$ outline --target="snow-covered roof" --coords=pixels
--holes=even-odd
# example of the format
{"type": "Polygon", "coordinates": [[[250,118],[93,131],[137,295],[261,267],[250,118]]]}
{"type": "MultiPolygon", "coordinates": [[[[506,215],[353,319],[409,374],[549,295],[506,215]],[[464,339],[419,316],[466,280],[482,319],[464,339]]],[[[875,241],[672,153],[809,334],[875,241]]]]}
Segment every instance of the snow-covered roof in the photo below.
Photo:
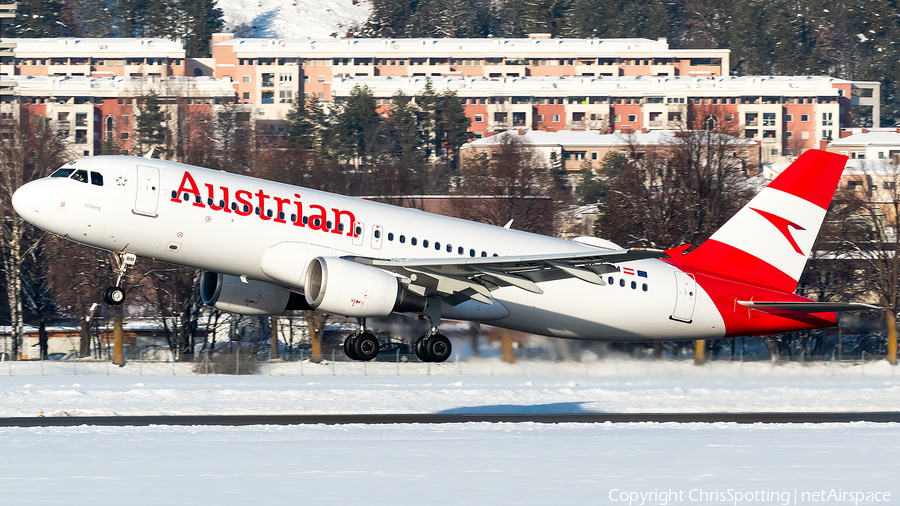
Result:
{"type": "MultiPolygon", "coordinates": [[[[524,142],[536,146],[553,147],[558,146],[611,147],[623,147],[630,144],[647,145],[660,145],[672,142],[680,131],[670,130],[653,130],[646,132],[635,132],[631,134],[616,133],[608,134],[603,134],[598,131],[576,131],[562,130],[558,131],[510,130],[492,136],[474,140],[466,144],[464,148],[483,148],[497,145],[510,136],[518,138],[524,142]]],[[[734,142],[750,146],[756,143],[748,139],[735,138],[734,142]]]]}
{"type": "Polygon", "coordinates": [[[864,133],[858,133],[839,139],[834,140],[829,143],[829,146],[837,147],[844,146],[871,146],[875,145],[894,146],[900,146],[900,133],[895,129],[886,130],[870,131],[864,133]]]}
{"type": "Polygon", "coordinates": [[[134,90],[155,90],[162,95],[166,95],[168,91],[176,92],[181,95],[200,94],[206,96],[221,96],[230,97],[235,93],[230,79],[219,79],[207,76],[194,77],[174,76],[151,79],[146,79],[116,76],[93,77],[81,76],[17,76],[7,76],[6,80],[15,82],[18,93],[24,96],[36,95],[40,96],[51,95],[62,96],[74,94],[88,96],[102,96],[110,94],[117,95],[121,94],[134,95],[134,90]]]}
{"type": "Polygon", "coordinates": [[[569,56],[580,53],[594,57],[615,56],[621,53],[647,53],[686,54],[708,53],[727,54],[728,49],[670,50],[666,39],[653,40],[642,38],[602,39],[530,38],[468,38],[464,39],[446,38],[437,39],[423,38],[379,38],[367,39],[349,38],[307,37],[282,39],[260,38],[237,38],[219,42],[217,46],[233,46],[235,52],[274,52],[286,54],[300,52],[311,55],[320,54],[325,57],[339,54],[360,57],[371,56],[376,53],[383,56],[442,56],[470,54],[488,58],[494,53],[499,57],[513,58],[521,55],[552,54],[569,56]]]}
{"type": "Polygon", "coordinates": [[[102,57],[155,56],[184,57],[186,51],[180,42],[158,38],[3,38],[2,42],[16,44],[15,50],[16,56],[25,56],[29,53],[35,53],[51,58],[55,56],[64,57],[74,57],[85,56],[102,57]]]}
{"type": "Polygon", "coordinates": [[[436,90],[454,90],[461,96],[493,94],[498,95],[512,95],[569,96],[577,94],[584,96],[639,96],[661,93],[674,96],[731,97],[738,95],[752,96],[837,96],[839,91],[833,85],[851,82],[827,76],[755,76],[714,78],[677,76],[671,77],[627,76],[614,77],[592,76],[547,76],[501,77],[494,78],[477,76],[458,77],[454,76],[353,76],[335,80],[332,85],[332,93],[337,96],[348,95],[355,85],[368,86],[376,96],[390,96],[399,89],[411,94],[422,90],[429,81],[436,90]]]}

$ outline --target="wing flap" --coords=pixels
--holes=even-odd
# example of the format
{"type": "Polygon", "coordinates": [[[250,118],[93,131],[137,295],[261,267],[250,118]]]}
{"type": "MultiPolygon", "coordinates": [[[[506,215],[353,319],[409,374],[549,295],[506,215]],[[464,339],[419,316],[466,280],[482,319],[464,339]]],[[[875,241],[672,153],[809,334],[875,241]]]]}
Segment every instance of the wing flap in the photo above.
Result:
{"type": "Polygon", "coordinates": [[[636,248],[629,249],[505,257],[401,259],[384,259],[348,256],[342,258],[382,269],[399,275],[409,290],[423,296],[444,298],[452,306],[470,298],[491,305],[490,292],[501,287],[514,287],[538,294],[544,293],[537,282],[571,278],[577,278],[593,284],[605,285],[599,274],[619,271],[614,264],[643,259],[667,257],[667,253],[661,250],[636,248]]]}

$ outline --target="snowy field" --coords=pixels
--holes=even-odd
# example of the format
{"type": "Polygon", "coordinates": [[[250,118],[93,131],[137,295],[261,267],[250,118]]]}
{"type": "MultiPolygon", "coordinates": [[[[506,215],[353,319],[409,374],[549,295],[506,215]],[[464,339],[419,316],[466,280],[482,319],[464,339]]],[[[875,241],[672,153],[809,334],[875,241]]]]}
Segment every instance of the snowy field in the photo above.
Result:
{"type": "Polygon", "coordinates": [[[12,505],[385,505],[608,505],[629,504],[883,504],[900,500],[899,426],[895,424],[751,425],[717,424],[501,424],[471,423],[433,425],[265,426],[233,427],[128,427],[0,428],[0,502],[12,505]],[[813,500],[813,493],[845,494],[842,501],[813,500]]]}
{"type": "Polygon", "coordinates": [[[237,31],[239,36],[250,37],[294,39],[299,38],[323,38],[344,37],[349,28],[362,27],[369,15],[371,6],[368,0],[217,0],[216,6],[222,9],[226,31],[237,31]]]}
{"type": "MultiPolygon", "coordinates": [[[[883,504],[900,501],[900,424],[604,424],[467,423],[393,425],[198,427],[106,427],[0,428],[0,505],[218,505],[279,504],[391,505],[846,504],[883,504]]],[[[713,363],[699,368],[688,362],[605,360],[587,364],[525,362],[510,366],[491,359],[441,364],[284,363],[264,364],[254,376],[198,375],[190,372],[190,364],[130,363],[122,369],[101,363],[0,363],[0,416],[150,415],[336,413],[491,413],[777,411],[895,411],[900,409],[900,377],[886,363],[842,364],[713,363]]]]}
{"type": "Polygon", "coordinates": [[[596,412],[900,411],[900,375],[884,361],[855,364],[822,363],[773,365],[768,362],[739,363],[718,361],[699,368],[690,362],[605,360],[589,363],[522,362],[513,366],[491,359],[439,364],[342,362],[318,364],[297,362],[262,364],[258,374],[241,376],[193,374],[189,363],[129,363],[124,369],[98,362],[34,362],[0,363],[0,416],[64,416],[389,413],[567,413],[596,412]]]}

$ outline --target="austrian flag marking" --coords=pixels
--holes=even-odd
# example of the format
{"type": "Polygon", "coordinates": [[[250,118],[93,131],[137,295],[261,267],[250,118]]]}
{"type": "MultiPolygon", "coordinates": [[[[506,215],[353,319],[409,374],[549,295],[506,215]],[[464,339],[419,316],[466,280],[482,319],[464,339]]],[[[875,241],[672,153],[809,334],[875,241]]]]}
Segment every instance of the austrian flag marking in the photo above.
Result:
{"type": "Polygon", "coordinates": [[[635,271],[633,268],[623,267],[621,271],[625,274],[631,275],[635,275],[635,271]]]}

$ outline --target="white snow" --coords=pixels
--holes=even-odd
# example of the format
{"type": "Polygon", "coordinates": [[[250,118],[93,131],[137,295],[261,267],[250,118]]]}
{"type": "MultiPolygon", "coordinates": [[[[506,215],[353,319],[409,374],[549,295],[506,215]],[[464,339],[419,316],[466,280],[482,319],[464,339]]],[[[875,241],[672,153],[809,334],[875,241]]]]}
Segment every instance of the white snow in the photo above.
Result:
{"type": "Polygon", "coordinates": [[[723,424],[472,424],[311,426],[1,428],[0,488],[4,505],[218,505],[282,504],[393,505],[604,505],[629,504],[883,504],[872,501],[811,501],[812,493],[877,493],[895,503],[900,496],[897,424],[749,425],[723,424]],[[711,500],[710,493],[722,494],[724,501],[711,500]],[[658,493],[674,492],[662,502],[658,493]]]}
{"type": "Polygon", "coordinates": [[[625,412],[865,411],[895,411],[900,405],[900,376],[885,361],[869,362],[865,366],[833,363],[791,364],[714,362],[699,368],[689,362],[609,360],[586,363],[523,362],[514,366],[492,359],[439,364],[341,362],[318,364],[292,362],[261,365],[259,375],[245,376],[192,374],[188,363],[129,363],[124,369],[102,363],[38,362],[0,363],[0,416],[46,416],[383,413],[538,413],[625,412]]]}
{"type": "MultiPolygon", "coordinates": [[[[900,499],[899,424],[605,424],[467,423],[463,424],[250,426],[244,427],[104,427],[0,428],[0,502],[12,505],[134,505],[361,504],[367,505],[730,504],[880,504],[900,499]],[[844,494],[844,500],[813,499],[822,493],[844,494]]],[[[400,364],[390,363],[265,363],[254,376],[196,375],[186,363],[130,363],[122,369],[97,362],[0,363],[0,416],[81,415],[493,412],[633,412],[895,410],[900,403],[900,379],[884,361],[862,364],[788,364],[715,362],[699,368],[689,362],[606,360],[589,363],[522,362],[511,366],[490,358],[459,363],[400,364]]]]}
{"type": "Polygon", "coordinates": [[[368,0],[218,0],[217,6],[223,10],[226,31],[238,30],[241,37],[294,39],[311,37],[315,38],[344,37],[350,28],[361,27],[369,16],[371,6],[368,0]]]}

